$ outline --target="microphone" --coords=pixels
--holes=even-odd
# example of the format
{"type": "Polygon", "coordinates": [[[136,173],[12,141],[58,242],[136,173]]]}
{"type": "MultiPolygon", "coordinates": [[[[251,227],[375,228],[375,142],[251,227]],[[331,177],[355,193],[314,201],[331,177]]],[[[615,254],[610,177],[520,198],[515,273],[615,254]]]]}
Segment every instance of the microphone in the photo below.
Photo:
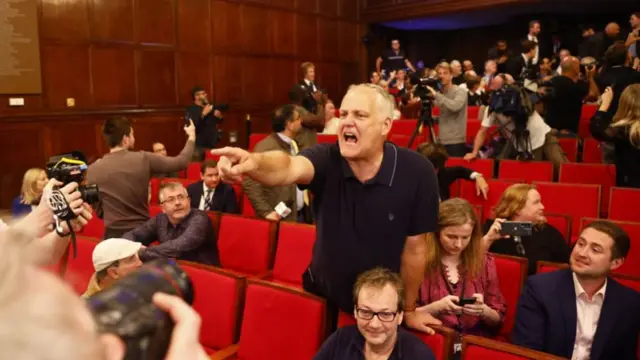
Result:
{"type": "Polygon", "coordinates": [[[205,98],[203,98],[202,101],[203,105],[205,106],[209,105],[209,103],[207,99],[205,98]]]}

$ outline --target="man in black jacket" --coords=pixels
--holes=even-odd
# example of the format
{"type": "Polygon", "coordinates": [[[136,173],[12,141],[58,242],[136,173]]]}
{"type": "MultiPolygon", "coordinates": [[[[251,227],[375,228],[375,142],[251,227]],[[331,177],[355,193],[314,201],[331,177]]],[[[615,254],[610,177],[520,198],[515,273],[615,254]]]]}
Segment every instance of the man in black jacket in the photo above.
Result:
{"type": "Polygon", "coordinates": [[[202,161],[204,157],[204,150],[208,148],[214,148],[218,140],[218,133],[217,124],[221,123],[223,119],[221,111],[210,104],[207,98],[207,94],[203,88],[199,86],[195,86],[191,92],[194,101],[195,102],[186,109],[187,115],[193,122],[196,128],[196,147],[193,154],[194,161],[202,161]]]}
{"type": "Polygon", "coordinates": [[[218,172],[216,160],[207,160],[201,164],[201,181],[192,184],[186,189],[189,196],[192,209],[197,209],[207,211],[217,211],[227,213],[239,213],[239,208],[235,191],[232,186],[220,182],[220,178],[218,172]]]}

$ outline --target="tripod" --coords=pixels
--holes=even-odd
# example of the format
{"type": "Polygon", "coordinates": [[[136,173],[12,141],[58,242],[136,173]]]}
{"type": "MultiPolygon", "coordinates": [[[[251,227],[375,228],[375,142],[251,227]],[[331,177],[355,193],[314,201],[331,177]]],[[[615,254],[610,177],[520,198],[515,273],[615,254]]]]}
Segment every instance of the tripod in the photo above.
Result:
{"type": "Polygon", "coordinates": [[[426,126],[430,134],[431,140],[433,144],[437,143],[437,138],[434,129],[434,119],[432,116],[432,105],[431,101],[427,100],[422,100],[422,108],[415,128],[413,131],[408,144],[408,148],[411,149],[417,135],[420,130],[420,128],[426,126]]]}

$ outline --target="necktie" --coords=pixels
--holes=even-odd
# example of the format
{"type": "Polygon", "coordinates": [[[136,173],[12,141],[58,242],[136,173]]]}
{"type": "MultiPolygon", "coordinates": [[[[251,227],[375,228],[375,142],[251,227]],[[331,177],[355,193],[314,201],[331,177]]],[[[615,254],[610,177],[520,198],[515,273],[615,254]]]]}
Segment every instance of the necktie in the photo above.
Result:
{"type": "Polygon", "coordinates": [[[211,206],[211,201],[212,189],[207,189],[204,201],[205,201],[204,205],[204,209],[205,211],[209,211],[211,206]]]}
{"type": "MultiPolygon", "coordinates": [[[[305,206],[309,206],[310,202],[308,192],[307,190],[304,190],[303,193],[304,202],[305,206]]],[[[291,146],[295,155],[297,155],[299,151],[298,145],[297,144],[295,140],[292,140],[291,142],[291,146]]]]}

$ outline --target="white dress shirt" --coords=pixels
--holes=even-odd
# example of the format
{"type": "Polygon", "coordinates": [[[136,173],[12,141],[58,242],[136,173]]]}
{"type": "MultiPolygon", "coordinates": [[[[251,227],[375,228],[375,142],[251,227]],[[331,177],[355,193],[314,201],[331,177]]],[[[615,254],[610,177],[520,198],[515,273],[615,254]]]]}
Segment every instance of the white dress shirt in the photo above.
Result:
{"type": "Polygon", "coordinates": [[[528,40],[535,42],[537,44],[534,58],[533,60],[533,64],[537,64],[539,59],[539,45],[538,40],[536,36],[528,35],[528,40]]]}
{"type": "Polygon", "coordinates": [[[572,274],[576,297],[577,314],[576,335],[574,347],[571,360],[589,360],[594,336],[596,331],[605,295],[607,280],[598,292],[589,300],[587,294],[580,284],[575,273],[572,274]]]}
{"type": "Polygon", "coordinates": [[[203,194],[201,197],[198,209],[204,211],[206,203],[209,202],[209,204],[213,204],[212,203],[213,196],[215,192],[215,188],[211,189],[211,193],[209,194],[209,198],[207,198],[207,192],[209,189],[203,181],[203,194]]]}
{"type": "Polygon", "coordinates": [[[311,86],[314,93],[315,91],[316,93],[317,89],[314,83],[307,79],[304,79],[305,84],[308,86],[312,85],[311,86]]]}
{"type": "MultiPolygon", "coordinates": [[[[300,211],[304,206],[305,205],[304,200],[304,194],[296,185],[296,202],[297,210],[300,211]]],[[[293,140],[287,136],[281,133],[277,133],[277,134],[280,138],[282,140],[288,144],[289,144],[290,150],[291,155],[295,156],[297,154],[293,146],[291,145],[293,140]]]]}

